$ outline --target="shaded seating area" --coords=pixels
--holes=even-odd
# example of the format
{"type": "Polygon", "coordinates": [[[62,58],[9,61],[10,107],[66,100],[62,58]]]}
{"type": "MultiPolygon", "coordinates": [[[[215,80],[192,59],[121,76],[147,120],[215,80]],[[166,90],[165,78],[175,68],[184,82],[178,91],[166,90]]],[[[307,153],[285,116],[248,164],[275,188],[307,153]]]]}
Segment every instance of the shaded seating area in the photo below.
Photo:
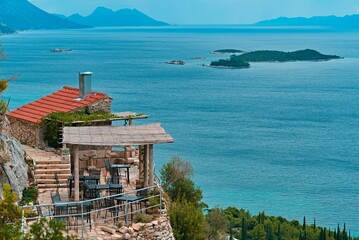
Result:
{"type": "MultiPolygon", "coordinates": [[[[74,190],[74,201],[80,201],[80,183],[82,176],[80,175],[79,160],[79,146],[94,147],[117,147],[138,146],[139,164],[138,168],[139,174],[138,182],[141,183],[140,188],[154,185],[154,171],[153,148],[153,144],[167,143],[171,143],[175,140],[163,129],[159,123],[155,123],[153,124],[135,126],[95,126],[73,127],[63,127],[63,145],[71,144],[73,152],[73,176],[70,177],[70,187],[70,194],[73,186],[74,190]]],[[[111,162],[105,159],[104,163],[106,170],[106,176],[110,175],[109,178],[110,179],[109,184],[120,184],[120,178],[125,177],[128,185],[130,181],[129,170],[131,166],[124,164],[111,164],[111,162]],[[120,172],[124,170],[123,174],[120,172]]],[[[118,190],[109,188],[109,191],[120,191],[118,190]]]]}

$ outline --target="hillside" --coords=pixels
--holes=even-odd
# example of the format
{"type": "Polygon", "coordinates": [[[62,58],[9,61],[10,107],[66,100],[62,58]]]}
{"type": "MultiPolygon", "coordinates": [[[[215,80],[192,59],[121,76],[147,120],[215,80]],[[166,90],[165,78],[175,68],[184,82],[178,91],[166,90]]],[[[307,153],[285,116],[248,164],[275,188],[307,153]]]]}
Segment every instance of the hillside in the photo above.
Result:
{"type": "Polygon", "coordinates": [[[10,28],[17,30],[38,29],[54,29],[77,28],[84,28],[85,26],[72,22],[66,19],[62,19],[56,16],[50,14],[46,12],[35,6],[26,0],[0,0],[0,22],[1,22],[10,28]]]}
{"type": "Polygon", "coordinates": [[[110,9],[102,7],[99,7],[94,10],[94,12],[88,16],[84,17],[78,14],[74,14],[68,17],[67,19],[74,22],[81,24],[95,26],[164,26],[169,25],[164,22],[158,21],[154,19],[135,9],[121,9],[117,11],[114,11],[110,9]]]}
{"type": "Polygon", "coordinates": [[[7,34],[16,32],[14,30],[6,26],[1,23],[0,24],[0,35],[3,34],[7,34]]]}
{"type": "Polygon", "coordinates": [[[328,27],[353,28],[359,28],[359,15],[348,15],[343,17],[331,16],[317,16],[309,18],[301,17],[290,18],[286,17],[282,17],[274,19],[257,22],[255,25],[266,26],[324,26],[328,27]]]}

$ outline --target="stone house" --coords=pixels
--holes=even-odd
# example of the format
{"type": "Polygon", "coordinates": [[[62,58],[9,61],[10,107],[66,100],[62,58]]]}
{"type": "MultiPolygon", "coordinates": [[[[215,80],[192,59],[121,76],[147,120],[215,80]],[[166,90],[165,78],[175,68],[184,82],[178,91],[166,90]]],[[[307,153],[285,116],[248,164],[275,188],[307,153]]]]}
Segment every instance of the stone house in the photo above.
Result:
{"type": "MultiPolygon", "coordinates": [[[[111,105],[112,99],[104,93],[91,91],[91,72],[79,73],[79,88],[75,88],[66,86],[61,89],[60,90],[35,101],[27,104],[6,114],[11,124],[13,136],[18,139],[22,143],[34,147],[42,148],[47,147],[44,138],[42,123],[42,118],[54,112],[70,112],[81,111],[87,109],[91,112],[102,110],[109,112],[111,112],[111,105]]],[[[106,124],[111,124],[111,122],[106,124]]]]}

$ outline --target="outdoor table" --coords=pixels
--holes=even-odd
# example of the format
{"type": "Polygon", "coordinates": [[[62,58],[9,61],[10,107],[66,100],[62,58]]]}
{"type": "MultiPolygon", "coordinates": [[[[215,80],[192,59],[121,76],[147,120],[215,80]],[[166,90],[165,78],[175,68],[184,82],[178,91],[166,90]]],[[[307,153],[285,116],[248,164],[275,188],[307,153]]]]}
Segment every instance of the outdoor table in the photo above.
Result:
{"type": "MultiPolygon", "coordinates": [[[[131,221],[133,221],[133,204],[140,204],[141,200],[142,200],[145,198],[141,196],[136,196],[126,195],[124,196],[120,196],[115,198],[119,203],[126,202],[126,205],[127,207],[127,204],[130,204],[131,212],[131,221]]],[[[125,208],[125,213],[126,217],[128,213],[128,208],[126,207],[125,208]]]]}
{"type": "Polygon", "coordinates": [[[112,177],[116,175],[119,176],[120,176],[119,172],[117,171],[121,171],[119,170],[126,168],[127,170],[127,183],[130,183],[129,172],[130,167],[131,167],[130,165],[122,164],[111,164],[112,176],[112,177]]]}
{"type": "MultiPolygon", "coordinates": [[[[97,185],[100,181],[100,177],[98,176],[90,176],[80,175],[79,177],[79,181],[93,180],[96,181],[97,185]]],[[[74,180],[74,176],[72,175],[68,177],[69,185],[69,197],[71,197],[72,191],[72,184],[74,180]]]]}

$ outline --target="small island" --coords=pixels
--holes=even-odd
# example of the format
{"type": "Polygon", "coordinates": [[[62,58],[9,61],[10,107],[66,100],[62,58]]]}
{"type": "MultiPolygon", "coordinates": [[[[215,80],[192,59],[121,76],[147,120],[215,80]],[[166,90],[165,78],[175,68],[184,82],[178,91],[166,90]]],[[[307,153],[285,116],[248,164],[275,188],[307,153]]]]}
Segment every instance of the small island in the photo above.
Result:
{"type": "Polygon", "coordinates": [[[70,52],[73,50],[71,49],[64,49],[56,48],[51,50],[48,52],[55,53],[63,53],[70,52]]]}
{"type": "Polygon", "coordinates": [[[210,53],[215,54],[234,54],[243,53],[243,51],[242,50],[232,49],[219,49],[221,50],[216,50],[210,53]]]}
{"type": "Polygon", "coordinates": [[[250,66],[249,62],[280,62],[303,61],[328,61],[334,59],[339,59],[342,57],[335,55],[326,55],[314,50],[310,49],[304,49],[306,50],[301,50],[290,52],[276,51],[262,50],[245,53],[238,55],[231,55],[230,59],[223,59],[216,61],[212,61],[209,65],[215,67],[232,68],[238,68],[240,67],[245,68],[250,66]]]}
{"type": "Polygon", "coordinates": [[[173,61],[164,62],[168,64],[180,65],[184,65],[185,64],[184,61],[180,60],[171,60],[173,61]]]}
{"type": "Polygon", "coordinates": [[[221,59],[217,61],[212,61],[209,66],[211,67],[222,68],[249,68],[250,66],[251,65],[247,62],[246,62],[239,60],[235,59],[234,56],[231,56],[230,59],[221,59]]]}

